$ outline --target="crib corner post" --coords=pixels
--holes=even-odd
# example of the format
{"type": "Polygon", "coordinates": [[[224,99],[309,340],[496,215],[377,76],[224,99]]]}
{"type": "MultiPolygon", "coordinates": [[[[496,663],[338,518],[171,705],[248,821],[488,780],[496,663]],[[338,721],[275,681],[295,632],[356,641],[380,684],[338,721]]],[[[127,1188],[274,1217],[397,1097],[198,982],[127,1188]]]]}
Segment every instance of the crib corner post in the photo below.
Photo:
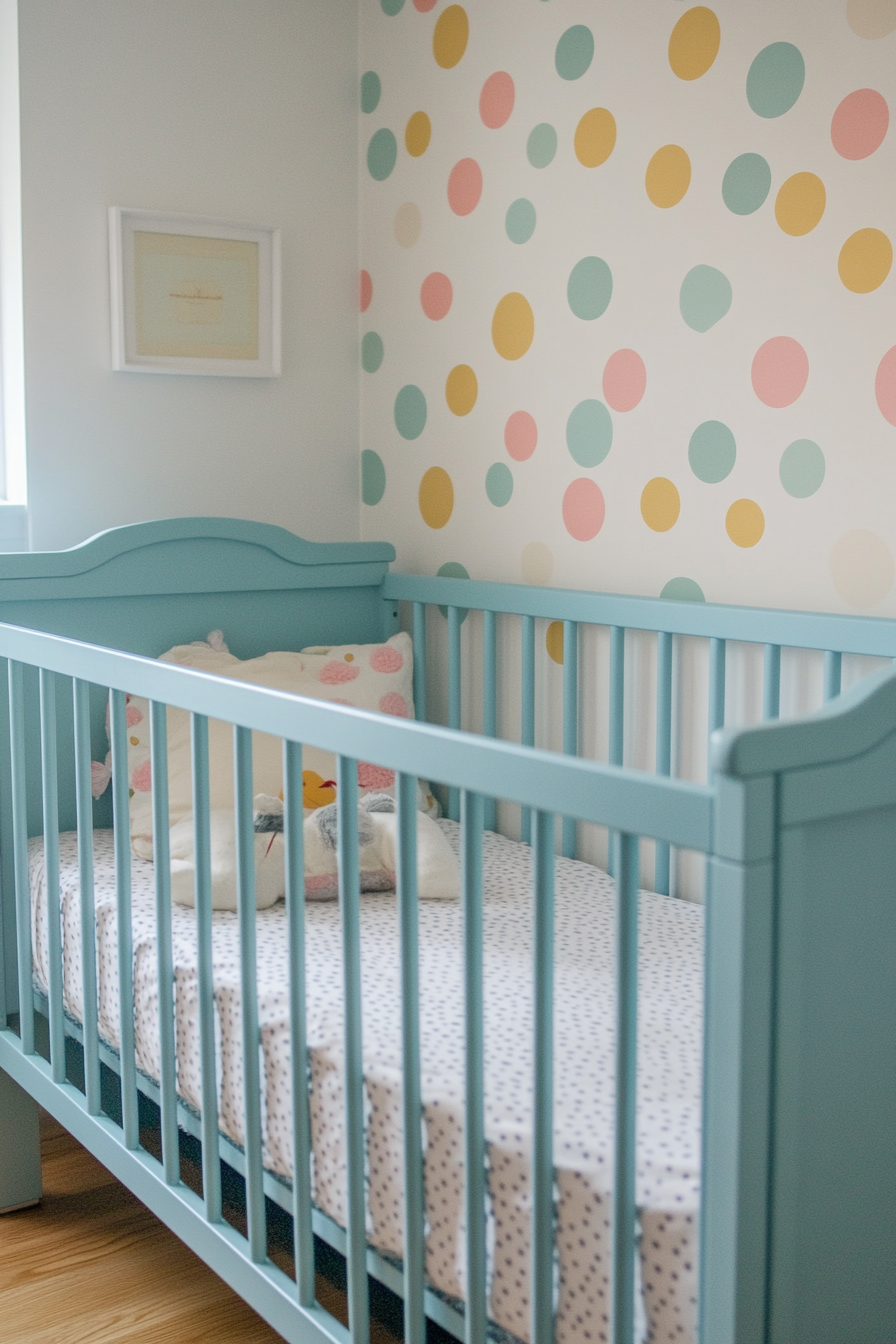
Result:
{"type": "Polygon", "coordinates": [[[0,1214],[37,1204],[41,1197],[41,1176],[39,1116],[37,1102],[4,1071],[0,1068],[0,1214]]]}

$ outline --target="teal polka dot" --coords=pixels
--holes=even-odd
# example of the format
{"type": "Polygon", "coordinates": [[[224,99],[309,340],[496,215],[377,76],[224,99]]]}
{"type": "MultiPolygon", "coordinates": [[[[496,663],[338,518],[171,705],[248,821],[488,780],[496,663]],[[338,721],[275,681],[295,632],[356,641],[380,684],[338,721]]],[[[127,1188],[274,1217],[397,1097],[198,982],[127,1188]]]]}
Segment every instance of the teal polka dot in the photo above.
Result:
{"type": "Polygon", "coordinates": [[[556,129],[550,123],[539,123],[530,133],[527,143],[527,156],[530,163],[534,168],[541,169],[547,167],[555,157],[558,142],[556,129]]]}
{"type": "Polygon", "coordinates": [[[407,440],[414,440],[422,434],[427,418],[427,406],[425,397],[420,388],[414,385],[405,385],[397,395],[394,408],[394,418],[396,427],[400,435],[407,440]]]}
{"type": "Polygon", "coordinates": [[[816,443],[806,438],[792,442],[785,450],[780,461],[779,472],[782,486],[789,495],[796,498],[806,498],[815,493],[823,483],[826,468],[824,454],[816,443]]]}
{"type": "Polygon", "coordinates": [[[745,153],[734,159],[727,169],[723,179],[722,188],[723,201],[731,212],[743,216],[751,214],[760,208],[767,198],[771,185],[771,171],[768,163],[762,156],[754,153],[745,153]]]}
{"type": "Polygon", "coordinates": [[[660,595],[661,598],[682,601],[688,601],[705,602],[705,598],[702,588],[693,580],[684,576],[674,578],[668,581],[663,588],[660,595]]]}
{"type": "Polygon", "coordinates": [[[688,272],[681,286],[680,295],[680,309],[682,317],[688,326],[701,333],[706,332],[726,315],[730,308],[732,300],[731,284],[723,273],[709,265],[698,265],[688,272]]]}
{"type": "Polygon", "coordinates": [[[606,406],[600,401],[591,399],[580,402],[569,415],[566,428],[566,440],[570,454],[577,463],[585,468],[596,466],[606,458],[612,445],[613,427],[611,416],[606,406]]]}
{"type": "Polygon", "coordinates": [[[591,31],[586,25],[575,25],[564,32],[557,45],[555,55],[555,66],[560,77],[568,81],[576,80],[583,76],[591,65],[594,53],[594,39],[591,31]]]}
{"type": "MultiPolygon", "coordinates": [[[[460,562],[450,561],[442,565],[437,571],[437,576],[464,579],[470,579],[469,573],[460,562]]],[[[459,608],[461,624],[470,612],[464,608],[459,608]]],[[[448,616],[448,607],[440,604],[439,609],[446,621],[448,616]]]]}
{"type": "Polygon", "coordinates": [[[582,320],[593,320],[601,316],[608,306],[612,295],[613,283],[610,269],[605,260],[592,256],[581,259],[573,269],[569,277],[567,288],[567,295],[569,306],[573,313],[582,320]]]}
{"type": "Polygon", "coordinates": [[[397,141],[392,131],[386,128],[381,128],[372,137],[368,147],[367,156],[368,169],[372,177],[379,182],[388,178],[395,166],[397,155],[397,141]]]}
{"type": "Polygon", "coordinates": [[[793,107],[802,92],[805,76],[805,64],[801,52],[789,42],[777,42],[765,47],[753,60],[747,78],[746,89],[749,105],[756,114],[764,118],[774,118],[783,115],[793,107]]]}
{"type": "Polygon", "coordinates": [[[373,71],[367,71],[361,76],[360,87],[360,102],[362,113],[372,113],[378,105],[381,97],[381,82],[379,76],[373,71]]]}
{"type": "Polygon", "coordinates": [[[514,482],[512,474],[507,465],[501,462],[496,462],[489,469],[486,475],[485,487],[488,498],[495,507],[503,507],[510,501],[513,491],[514,482]]]}
{"type": "Polygon", "coordinates": [[[525,244],[532,236],[536,226],[536,212],[533,203],[525,198],[519,198],[509,206],[506,214],[505,225],[507,236],[514,244],[525,244]]]}
{"type": "Polygon", "coordinates": [[[384,465],[379,455],[374,450],[364,449],[361,455],[362,483],[362,499],[364,504],[373,506],[379,503],[384,494],[386,486],[386,474],[384,465]]]}
{"type": "Polygon", "coordinates": [[[392,17],[398,14],[402,10],[405,0],[380,0],[383,13],[388,16],[392,17]]]}
{"type": "Polygon", "coordinates": [[[371,373],[377,372],[383,362],[384,349],[382,340],[378,333],[371,331],[362,336],[361,353],[362,366],[365,371],[371,373]]]}
{"type": "Polygon", "coordinates": [[[725,479],[733,469],[736,458],[736,441],[732,432],[722,421],[710,420],[699,425],[692,434],[689,444],[688,456],[691,468],[697,478],[706,483],[718,483],[725,479]]]}

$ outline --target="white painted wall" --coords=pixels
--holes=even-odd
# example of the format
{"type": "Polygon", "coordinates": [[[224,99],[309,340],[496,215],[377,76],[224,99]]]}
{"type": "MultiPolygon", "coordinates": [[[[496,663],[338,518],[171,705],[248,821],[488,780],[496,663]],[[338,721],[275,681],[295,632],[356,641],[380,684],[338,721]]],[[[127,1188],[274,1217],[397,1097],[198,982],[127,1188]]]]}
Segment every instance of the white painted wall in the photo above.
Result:
{"type": "Polygon", "coordinates": [[[356,539],[359,532],[357,322],[357,0],[27,0],[19,6],[27,442],[32,544],[36,549],[67,547],[106,527],[162,516],[205,514],[243,516],[284,525],[313,539],[356,539]],[[273,380],[163,376],[110,371],[107,209],[114,204],[280,226],[283,244],[283,376],[273,380]]]}

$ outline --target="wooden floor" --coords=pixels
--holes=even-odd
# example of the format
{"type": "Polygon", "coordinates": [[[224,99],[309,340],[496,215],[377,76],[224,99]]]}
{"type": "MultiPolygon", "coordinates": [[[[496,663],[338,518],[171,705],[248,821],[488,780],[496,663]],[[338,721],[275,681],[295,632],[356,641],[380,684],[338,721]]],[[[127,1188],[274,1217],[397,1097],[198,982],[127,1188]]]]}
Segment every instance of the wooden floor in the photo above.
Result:
{"type": "MultiPolygon", "coordinates": [[[[49,1116],[42,1115],[43,1198],[40,1206],[0,1217],[0,1335],[4,1344],[178,1344],[276,1344],[282,1339],[118,1181],[49,1116]]],[[[319,1277],[318,1297],[329,1310],[345,1321],[345,1297],[319,1277]]],[[[375,1344],[396,1344],[396,1337],[376,1325],[370,1335],[375,1344]]]]}

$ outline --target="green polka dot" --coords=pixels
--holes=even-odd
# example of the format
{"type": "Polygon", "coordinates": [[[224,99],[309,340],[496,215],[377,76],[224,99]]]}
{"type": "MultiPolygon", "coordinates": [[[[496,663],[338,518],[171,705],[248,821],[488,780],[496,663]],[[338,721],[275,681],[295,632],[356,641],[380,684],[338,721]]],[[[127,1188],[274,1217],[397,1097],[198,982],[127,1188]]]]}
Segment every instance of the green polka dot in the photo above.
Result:
{"type": "Polygon", "coordinates": [[[733,469],[736,458],[736,442],[732,431],[723,423],[716,420],[709,420],[699,425],[692,434],[689,444],[688,456],[691,468],[697,478],[706,483],[718,483],[725,479],[733,469]]]}
{"type": "Polygon", "coordinates": [[[692,579],[685,577],[677,577],[668,581],[663,588],[660,595],[661,598],[682,601],[688,601],[705,602],[705,598],[702,588],[692,579]]]}
{"type": "Polygon", "coordinates": [[[726,315],[730,308],[732,300],[732,290],[730,282],[722,272],[708,265],[698,265],[690,270],[685,277],[680,290],[680,309],[682,317],[689,327],[700,333],[706,332],[726,315]]]}
{"type": "Polygon", "coordinates": [[[593,320],[601,316],[609,305],[613,287],[612,274],[606,262],[598,257],[592,256],[581,259],[573,269],[569,277],[567,288],[567,295],[569,306],[573,313],[582,320],[593,320]]]}
{"type": "MultiPolygon", "coordinates": [[[[469,573],[463,565],[454,561],[448,561],[437,570],[437,576],[464,579],[469,579],[469,573]]],[[[448,616],[448,606],[439,605],[439,610],[446,620],[448,616]]],[[[465,620],[468,614],[468,609],[459,608],[461,623],[465,620]]]]}
{"type": "Polygon", "coordinates": [[[594,53],[594,39],[591,31],[586,25],[575,25],[564,32],[557,45],[555,55],[555,66],[560,77],[568,81],[573,81],[582,77],[591,65],[594,53]]]}
{"type": "Polygon", "coordinates": [[[362,112],[368,114],[373,112],[378,105],[381,97],[381,82],[379,76],[373,71],[367,71],[361,76],[360,87],[360,103],[362,112]]]}
{"type": "Polygon", "coordinates": [[[579,465],[588,468],[599,464],[606,458],[612,445],[613,427],[611,416],[606,406],[598,400],[583,400],[573,409],[568,418],[566,429],[566,440],[570,454],[579,465]]]}
{"type": "Polygon", "coordinates": [[[525,244],[532,236],[536,226],[536,212],[533,203],[525,198],[518,198],[508,208],[505,220],[505,227],[508,238],[515,244],[525,244]]]}
{"type": "Polygon", "coordinates": [[[510,501],[513,491],[514,482],[512,474],[507,465],[501,462],[496,462],[489,469],[486,475],[485,488],[489,500],[495,507],[503,507],[510,501]]]}
{"type": "Polygon", "coordinates": [[[398,393],[395,401],[394,412],[395,425],[400,435],[408,441],[418,438],[425,427],[427,416],[427,406],[425,397],[420,388],[415,385],[405,385],[398,393]]]}
{"type": "Polygon", "coordinates": [[[730,211],[741,216],[749,215],[759,209],[767,198],[771,184],[771,171],[768,163],[762,156],[754,153],[745,153],[734,159],[727,169],[723,179],[722,188],[723,201],[730,211]]]}
{"type": "Polygon", "coordinates": [[[777,42],[765,47],[753,60],[748,73],[746,86],[747,98],[751,109],[758,115],[766,119],[780,117],[792,108],[802,92],[805,76],[805,64],[801,52],[789,42],[777,42]]]}
{"type": "Polygon", "coordinates": [[[375,373],[381,366],[384,354],[384,349],[382,340],[378,333],[371,331],[362,336],[361,353],[362,367],[366,372],[375,373]]]}
{"type": "Polygon", "coordinates": [[[825,460],[823,452],[815,442],[807,439],[801,439],[791,443],[785,450],[780,461],[779,472],[782,486],[789,495],[796,498],[806,498],[815,493],[823,483],[825,472],[825,460]]]}
{"type": "Polygon", "coordinates": [[[384,14],[390,17],[396,16],[403,8],[405,0],[380,0],[382,10],[384,14]]]}
{"type": "Polygon", "coordinates": [[[361,456],[362,476],[362,499],[364,504],[372,506],[378,504],[384,495],[386,484],[386,474],[384,465],[379,455],[374,450],[364,449],[361,456]]]}
{"type": "Polygon", "coordinates": [[[368,147],[367,156],[368,169],[372,177],[379,182],[388,178],[394,168],[397,157],[397,141],[392,131],[386,128],[381,128],[372,137],[368,147]]]}
{"type": "Polygon", "coordinates": [[[530,163],[534,168],[542,169],[548,166],[555,157],[558,142],[556,129],[547,122],[536,125],[530,133],[527,143],[527,156],[530,163]]]}

